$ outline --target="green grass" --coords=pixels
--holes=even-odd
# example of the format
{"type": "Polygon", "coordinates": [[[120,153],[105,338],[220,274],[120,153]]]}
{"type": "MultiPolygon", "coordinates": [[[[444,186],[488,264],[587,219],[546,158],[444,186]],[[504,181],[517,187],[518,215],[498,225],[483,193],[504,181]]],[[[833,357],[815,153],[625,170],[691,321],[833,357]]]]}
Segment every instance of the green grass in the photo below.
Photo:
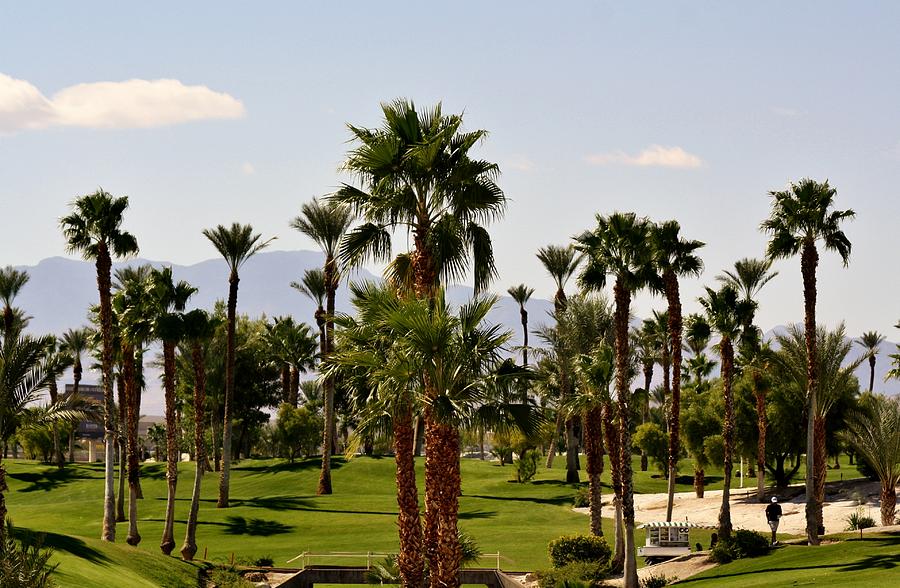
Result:
{"type": "Polygon", "coordinates": [[[767,588],[803,586],[840,586],[844,588],[873,588],[885,586],[896,586],[900,573],[900,533],[886,533],[862,538],[847,538],[837,543],[815,547],[801,546],[785,546],[764,557],[740,560],[714,568],[677,585],[679,586],[727,588],[732,587],[748,588],[761,587],[767,588]]]}
{"type": "MultiPolygon", "coordinates": [[[[397,551],[394,463],[393,458],[358,458],[348,463],[336,458],[333,471],[334,495],[315,496],[320,461],[313,459],[290,464],[280,460],[247,460],[234,467],[231,492],[232,509],[215,509],[218,475],[211,473],[204,477],[198,534],[199,556],[212,561],[247,560],[270,556],[278,566],[304,551],[397,551]]],[[[58,472],[55,467],[24,461],[6,461],[10,490],[6,498],[11,516],[16,526],[48,534],[46,544],[56,549],[57,578],[61,586],[127,585],[131,586],[196,585],[197,568],[160,555],[159,548],[165,504],[164,464],[146,464],[141,471],[145,499],[139,502],[139,530],[144,540],[137,549],[124,545],[127,523],[118,524],[116,545],[99,542],[102,509],[102,464],[76,464],[58,472]]],[[[551,470],[541,468],[533,484],[516,484],[514,467],[472,459],[462,460],[463,494],[460,501],[460,528],[474,537],[484,553],[500,553],[503,569],[530,570],[548,567],[547,543],[562,534],[588,533],[588,517],[571,511],[575,487],[565,483],[564,455],[551,470]]],[[[194,465],[181,463],[176,509],[176,555],[183,539],[194,465]]],[[[635,461],[635,485],[638,492],[665,492],[665,481],[655,471],[639,472],[639,458],[635,461]]],[[[419,488],[423,492],[423,461],[418,460],[419,488]]],[[[693,541],[708,545],[708,533],[700,532],[693,541]]],[[[713,481],[707,488],[721,487],[714,471],[706,472],[713,481]]],[[[612,536],[611,521],[604,520],[604,531],[612,536]]],[[[677,486],[678,492],[692,489],[689,483],[677,486]]],[[[603,477],[610,495],[608,467],[603,477]]]]}

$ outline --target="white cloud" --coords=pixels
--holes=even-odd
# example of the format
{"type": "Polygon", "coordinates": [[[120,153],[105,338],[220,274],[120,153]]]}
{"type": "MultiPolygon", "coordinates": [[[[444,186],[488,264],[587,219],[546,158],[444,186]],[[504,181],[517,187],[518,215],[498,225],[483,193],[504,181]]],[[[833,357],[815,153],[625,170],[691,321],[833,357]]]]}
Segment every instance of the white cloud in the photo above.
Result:
{"type": "Polygon", "coordinates": [[[254,165],[249,162],[244,162],[241,166],[241,172],[246,175],[253,175],[256,171],[254,165]]]}
{"type": "Polygon", "coordinates": [[[519,171],[528,172],[534,170],[535,166],[534,162],[527,158],[523,157],[515,157],[503,162],[501,168],[507,168],[519,171]]]}
{"type": "Polygon", "coordinates": [[[687,152],[681,147],[668,147],[657,145],[651,145],[636,155],[630,155],[622,151],[588,155],[586,159],[588,163],[595,165],[624,165],[646,167],[695,168],[703,166],[703,161],[697,156],[687,152]]]}
{"type": "Polygon", "coordinates": [[[95,128],[145,128],[172,125],[196,120],[238,118],[244,115],[245,109],[241,101],[227,94],[214,91],[203,85],[188,86],[175,79],[144,80],[136,79],[119,82],[82,83],[64,88],[48,99],[33,84],[0,73],[0,133],[5,133],[58,126],[69,126],[95,128]]]}

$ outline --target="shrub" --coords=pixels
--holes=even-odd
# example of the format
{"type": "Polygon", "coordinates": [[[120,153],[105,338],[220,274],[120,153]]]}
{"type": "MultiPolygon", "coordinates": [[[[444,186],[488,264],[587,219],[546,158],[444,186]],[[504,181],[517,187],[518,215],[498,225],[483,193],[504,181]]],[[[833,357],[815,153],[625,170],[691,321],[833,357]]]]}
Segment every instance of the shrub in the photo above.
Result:
{"type": "Polygon", "coordinates": [[[14,538],[15,530],[11,521],[7,518],[6,527],[6,537],[0,543],[0,585],[4,588],[49,588],[56,585],[49,577],[57,565],[49,566],[49,560],[53,552],[48,549],[42,549],[43,541],[43,535],[25,534],[21,542],[14,538]]]}
{"type": "Polygon", "coordinates": [[[865,514],[863,508],[860,507],[854,512],[849,515],[846,520],[847,520],[848,526],[846,530],[851,531],[874,527],[876,526],[876,522],[872,517],[865,514]]]}
{"type": "Polygon", "coordinates": [[[728,539],[721,540],[711,549],[710,558],[719,563],[727,563],[735,559],[755,557],[767,554],[771,548],[768,539],[758,532],[742,529],[737,531],[728,539]]]}
{"type": "Polygon", "coordinates": [[[560,567],[549,570],[542,570],[535,572],[539,588],[596,588],[604,585],[602,581],[608,574],[608,566],[596,564],[595,562],[572,562],[560,567]]]}
{"type": "Polygon", "coordinates": [[[548,547],[551,564],[556,568],[560,568],[572,562],[591,562],[605,567],[611,556],[611,549],[604,538],[587,535],[573,535],[560,537],[550,542],[548,547]]]}
{"type": "Polygon", "coordinates": [[[249,588],[254,586],[254,584],[246,580],[233,568],[217,568],[212,570],[209,577],[212,584],[218,588],[249,588]]]}
{"type": "Polygon", "coordinates": [[[661,427],[655,423],[645,423],[638,426],[633,437],[633,444],[647,453],[651,460],[660,472],[664,472],[667,465],[668,453],[668,437],[661,427]]]}
{"type": "Polygon", "coordinates": [[[573,506],[576,508],[590,507],[590,491],[589,487],[582,487],[577,489],[573,501],[573,506]]]}
{"type": "Polygon", "coordinates": [[[665,575],[651,575],[641,580],[640,584],[641,588],[662,588],[677,580],[677,578],[668,579],[665,575]]]}
{"type": "Polygon", "coordinates": [[[531,481],[535,476],[537,472],[540,455],[536,450],[530,449],[524,451],[515,462],[516,468],[517,481],[523,483],[531,481]]]}

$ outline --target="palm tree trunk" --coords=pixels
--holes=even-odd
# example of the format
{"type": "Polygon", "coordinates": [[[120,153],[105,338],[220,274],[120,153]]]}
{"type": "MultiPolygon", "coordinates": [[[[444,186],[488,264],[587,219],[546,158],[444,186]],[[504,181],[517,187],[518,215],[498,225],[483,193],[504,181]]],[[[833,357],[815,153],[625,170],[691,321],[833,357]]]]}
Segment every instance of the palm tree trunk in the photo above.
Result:
{"type": "Polygon", "coordinates": [[[423,543],[422,527],[420,518],[413,452],[414,440],[414,429],[410,408],[405,408],[393,420],[393,430],[396,470],[397,498],[399,510],[398,520],[400,547],[398,562],[402,585],[407,586],[418,587],[422,585],[424,574],[423,543]]]}
{"type": "Polygon", "coordinates": [[[291,383],[291,368],[286,364],[281,367],[282,402],[290,403],[291,383]]]}
{"type": "Polygon", "coordinates": [[[184,543],[181,549],[182,558],[186,561],[192,560],[197,551],[196,536],[200,496],[201,482],[205,468],[206,454],[204,440],[205,380],[205,367],[202,346],[195,340],[192,345],[192,360],[194,375],[194,416],[195,420],[194,433],[195,455],[196,466],[189,513],[187,523],[184,543]]]}
{"type": "Polygon", "coordinates": [[[603,427],[607,450],[609,455],[612,485],[614,490],[615,514],[615,529],[614,552],[610,568],[615,572],[620,572],[624,565],[624,555],[625,551],[624,538],[624,530],[622,524],[621,476],[619,438],[614,422],[614,408],[611,400],[606,400],[603,404],[602,411],[603,427]]]}
{"type": "Polygon", "coordinates": [[[696,498],[703,498],[705,493],[705,473],[703,468],[695,468],[693,485],[695,492],[696,498]]]}
{"type": "MultiPolygon", "coordinates": [[[[127,410],[128,406],[123,364],[120,358],[118,365],[116,384],[118,403],[118,426],[119,430],[117,439],[118,461],[119,468],[118,491],[116,503],[116,522],[123,522],[127,520],[125,513],[125,487],[127,476],[127,448],[126,444],[127,410]]],[[[123,353],[120,348],[120,356],[123,353]]]]}
{"type": "MultiPolygon", "coordinates": [[[[327,376],[324,381],[324,389],[325,395],[323,445],[321,468],[317,491],[317,495],[332,495],[331,464],[331,453],[335,430],[334,403],[334,380],[332,376],[327,376]]],[[[333,333],[334,327],[335,300],[337,285],[337,275],[336,262],[332,257],[326,260],[324,273],[327,292],[325,351],[323,361],[333,352],[334,341],[333,333]]]]}
{"type": "Polygon", "coordinates": [[[459,496],[461,492],[461,484],[459,456],[459,434],[457,429],[450,425],[438,425],[438,433],[441,439],[441,470],[443,481],[439,499],[438,550],[438,565],[436,571],[432,572],[431,583],[432,588],[458,588],[462,556],[458,530],[458,518],[459,496]]]}
{"type": "Polygon", "coordinates": [[[520,309],[521,321],[523,332],[523,367],[526,367],[528,364],[528,332],[527,328],[528,318],[528,314],[523,305],[520,309]]]}
{"type": "MultiPolygon", "coordinates": [[[[649,415],[650,388],[652,380],[654,362],[648,362],[650,363],[645,362],[643,368],[645,397],[641,408],[642,424],[646,423],[649,415]]],[[[642,448],[641,453],[641,471],[644,472],[648,471],[648,456],[646,450],[642,448]]]]}
{"type": "Polygon", "coordinates": [[[578,456],[579,448],[578,440],[575,434],[574,425],[574,417],[569,417],[566,421],[565,425],[566,429],[566,463],[567,467],[566,480],[567,483],[579,483],[580,479],[578,471],[578,464],[577,460],[578,456]]]}
{"type": "Polygon", "coordinates": [[[668,431],[669,435],[668,458],[667,513],[667,522],[672,520],[678,459],[680,455],[680,401],[682,350],[682,312],[678,280],[674,272],[670,269],[665,272],[664,280],[668,309],[668,324],[670,339],[669,346],[671,350],[672,375],[670,408],[668,416],[668,431]]]}
{"type": "Polygon", "coordinates": [[[886,483],[882,482],[881,493],[881,504],[880,508],[881,518],[881,525],[888,526],[895,524],[896,510],[896,489],[891,480],[886,483]]]}
{"type": "Polygon", "coordinates": [[[139,544],[141,540],[137,525],[137,511],[139,468],[139,462],[137,432],[138,411],[137,388],[135,374],[135,351],[131,344],[123,346],[126,407],[126,437],[128,469],[129,502],[128,506],[129,510],[128,518],[129,522],[129,528],[126,541],[129,545],[135,546],[139,544]]]}
{"type": "Polygon", "coordinates": [[[232,423],[231,406],[233,401],[234,387],[236,311],[239,277],[234,271],[229,277],[229,294],[227,308],[226,375],[223,426],[222,463],[217,508],[229,508],[230,475],[232,446],[232,423]]]}
{"type": "Polygon", "coordinates": [[[215,441],[221,437],[218,425],[220,424],[221,420],[217,418],[217,407],[214,407],[210,414],[211,428],[213,443],[213,469],[216,473],[221,471],[221,451],[220,444],[215,441]]]}
{"type": "Polygon", "coordinates": [[[766,409],[765,392],[761,389],[760,382],[760,374],[755,370],[751,376],[756,400],[757,421],[758,433],[757,456],[757,497],[760,502],[763,502],[765,498],[765,475],[766,453],[766,409]]]}
{"type": "Polygon", "coordinates": [[[816,268],[818,261],[818,255],[813,241],[806,240],[803,245],[801,257],[801,269],[803,280],[805,315],[804,323],[807,354],[807,389],[808,407],[807,420],[806,487],[807,501],[806,506],[807,540],[810,545],[819,545],[817,515],[818,507],[814,489],[815,455],[815,416],[817,412],[817,391],[818,387],[816,335],[816,268]]]}
{"type": "Polygon", "coordinates": [[[101,363],[104,406],[104,428],[105,450],[104,479],[104,510],[101,540],[115,542],[115,514],[114,471],[115,446],[114,409],[112,382],[113,355],[111,313],[111,259],[105,243],[98,243],[96,264],[100,309],[100,318],[102,345],[101,363]]]}
{"type": "Polygon", "coordinates": [[[288,402],[292,407],[297,407],[299,400],[299,369],[295,366],[290,367],[290,384],[288,402]]]}
{"type": "Polygon", "coordinates": [[[165,555],[169,555],[175,547],[174,532],[174,513],[178,471],[178,451],[176,433],[175,403],[175,343],[171,341],[163,341],[165,407],[167,468],[166,472],[167,486],[167,501],[166,505],[164,529],[160,546],[161,550],[165,555]]]}
{"type": "Polygon", "coordinates": [[[5,494],[9,489],[6,480],[6,472],[5,467],[2,462],[2,460],[5,455],[5,446],[4,450],[0,457],[0,543],[5,542],[6,538],[6,526],[7,510],[5,500],[5,494]]]}
{"type": "Polygon", "coordinates": [[[734,406],[732,392],[733,362],[733,350],[731,341],[724,336],[720,344],[722,363],[723,392],[725,404],[725,415],[723,425],[724,453],[724,472],[722,502],[718,523],[718,531],[720,540],[730,538],[732,530],[732,526],[730,514],[730,489],[732,470],[732,463],[734,440],[734,406]]]}
{"type": "MultiPolygon", "coordinates": [[[[76,354],[73,369],[73,388],[71,398],[77,398],[79,394],[79,388],[82,375],[82,367],[79,354],[76,354]]],[[[68,461],[71,463],[75,461],[75,435],[78,425],[77,423],[72,423],[72,428],[69,435],[69,440],[68,461]]]]}
{"type": "MultiPolygon", "coordinates": [[[[876,359],[874,355],[871,355],[868,360],[870,367],[870,377],[868,390],[870,393],[873,391],[875,370],[876,363],[876,359]]],[[[871,350],[874,354],[875,349],[871,350]]]]}
{"type": "MultiPolygon", "coordinates": [[[[425,432],[424,436],[425,452],[425,520],[423,534],[425,557],[431,570],[436,570],[438,563],[438,551],[439,497],[442,487],[439,456],[441,452],[440,439],[436,431],[437,424],[433,420],[430,407],[426,407],[424,411],[425,432]]],[[[426,375],[426,390],[430,382],[426,375]]]]}
{"type": "Polygon", "coordinates": [[[425,421],[422,415],[418,415],[415,420],[414,454],[415,457],[421,457],[424,444],[425,428],[425,421]]]}
{"type": "Polygon", "coordinates": [[[631,456],[631,434],[630,429],[631,413],[630,402],[631,396],[628,386],[628,362],[629,358],[628,339],[628,324],[631,294],[618,278],[614,287],[615,313],[614,317],[615,331],[616,389],[619,410],[619,423],[622,511],[625,540],[624,572],[623,581],[625,588],[638,588],[636,550],[634,533],[635,521],[631,456]]]}
{"type": "Polygon", "coordinates": [[[825,491],[825,484],[827,472],[826,439],[826,424],[824,415],[817,415],[814,422],[815,434],[815,491],[816,505],[817,534],[822,535],[824,532],[823,508],[825,491]]]}
{"type": "Polygon", "coordinates": [[[546,468],[552,469],[557,449],[558,441],[563,429],[564,424],[563,417],[563,410],[557,409],[556,421],[553,438],[551,439],[546,462],[546,468]]]}
{"type": "Polygon", "coordinates": [[[590,505],[590,523],[591,533],[596,536],[602,536],[602,509],[601,476],[603,469],[602,408],[596,407],[584,412],[582,419],[584,426],[584,441],[586,457],[586,467],[589,483],[590,505]]]}
{"type": "Polygon", "coordinates": [[[125,513],[125,487],[127,475],[126,456],[126,444],[124,435],[119,438],[117,442],[119,471],[118,484],[118,491],[116,503],[116,522],[123,522],[127,520],[125,513]]]}

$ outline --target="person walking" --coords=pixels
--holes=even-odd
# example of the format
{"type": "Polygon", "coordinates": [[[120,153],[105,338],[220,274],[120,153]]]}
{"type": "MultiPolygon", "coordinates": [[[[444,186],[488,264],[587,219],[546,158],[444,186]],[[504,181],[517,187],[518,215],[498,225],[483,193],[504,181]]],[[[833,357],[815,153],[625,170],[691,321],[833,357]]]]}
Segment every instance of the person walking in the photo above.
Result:
{"type": "Polygon", "coordinates": [[[765,510],[766,517],[772,533],[771,546],[777,545],[776,534],[782,514],[782,509],[777,498],[773,496],[770,503],[765,510]]]}

